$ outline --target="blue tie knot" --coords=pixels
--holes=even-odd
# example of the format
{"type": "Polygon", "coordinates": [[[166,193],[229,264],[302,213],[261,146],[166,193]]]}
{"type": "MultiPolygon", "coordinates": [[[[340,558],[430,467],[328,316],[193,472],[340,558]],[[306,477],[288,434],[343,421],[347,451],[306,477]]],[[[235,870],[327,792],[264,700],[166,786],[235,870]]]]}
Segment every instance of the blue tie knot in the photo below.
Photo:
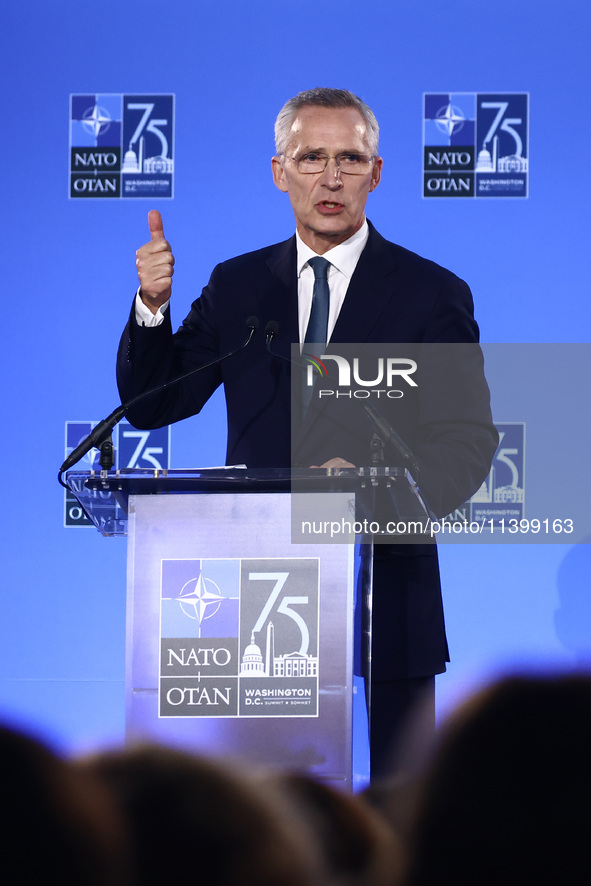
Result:
{"type": "Polygon", "coordinates": [[[327,280],[328,270],[331,262],[320,256],[316,256],[308,260],[308,265],[313,269],[315,280],[327,280]]]}
{"type": "Polygon", "coordinates": [[[308,260],[308,264],[312,267],[315,276],[310,316],[304,340],[307,343],[314,343],[325,346],[327,339],[327,334],[330,296],[328,282],[328,270],[330,263],[319,255],[308,260]]]}

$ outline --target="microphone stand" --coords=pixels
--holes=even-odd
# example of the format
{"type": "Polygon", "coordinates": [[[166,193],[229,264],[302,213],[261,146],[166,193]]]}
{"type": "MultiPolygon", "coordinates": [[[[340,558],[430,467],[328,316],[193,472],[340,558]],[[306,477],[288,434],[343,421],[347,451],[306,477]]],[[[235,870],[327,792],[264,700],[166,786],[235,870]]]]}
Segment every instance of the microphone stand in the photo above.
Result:
{"type": "Polygon", "coordinates": [[[106,418],[99,422],[90,434],[73,450],[60,467],[58,474],[58,481],[64,488],[70,489],[62,479],[62,475],[94,447],[99,448],[101,452],[100,461],[102,469],[108,471],[114,465],[114,457],[112,439],[112,431],[115,426],[123,417],[128,409],[145,398],[162,391],[234,355],[246,347],[250,342],[259,324],[258,318],[250,316],[245,323],[250,332],[241,345],[233,350],[185,373],[136,396],[118,407],[106,418]]]}

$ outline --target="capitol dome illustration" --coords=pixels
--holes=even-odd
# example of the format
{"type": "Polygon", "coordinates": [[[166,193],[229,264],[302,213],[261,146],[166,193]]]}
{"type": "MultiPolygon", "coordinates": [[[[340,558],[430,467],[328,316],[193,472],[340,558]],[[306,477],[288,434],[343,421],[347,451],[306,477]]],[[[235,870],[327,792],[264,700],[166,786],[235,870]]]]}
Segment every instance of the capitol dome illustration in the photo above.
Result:
{"type": "Polygon", "coordinates": [[[478,155],[475,168],[477,172],[497,172],[498,144],[498,136],[494,137],[492,147],[493,149],[491,154],[487,147],[487,142],[484,142],[481,150],[478,155]]]}
{"type": "Polygon", "coordinates": [[[251,643],[245,649],[242,658],[240,673],[241,676],[265,676],[265,669],[263,661],[263,656],[260,647],[255,643],[254,632],[251,635],[251,643]]]}
{"type": "Polygon", "coordinates": [[[122,167],[122,172],[130,172],[135,173],[140,172],[140,166],[137,155],[130,145],[130,149],[125,153],[123,162],[122,167]]]}
{"type": "Polygon", "coordinates": [[[477,167],[476,167],[478,171],[494,171],[494,168],[491,155],[489,151],[484,148],[478,153],[477,167]]]}

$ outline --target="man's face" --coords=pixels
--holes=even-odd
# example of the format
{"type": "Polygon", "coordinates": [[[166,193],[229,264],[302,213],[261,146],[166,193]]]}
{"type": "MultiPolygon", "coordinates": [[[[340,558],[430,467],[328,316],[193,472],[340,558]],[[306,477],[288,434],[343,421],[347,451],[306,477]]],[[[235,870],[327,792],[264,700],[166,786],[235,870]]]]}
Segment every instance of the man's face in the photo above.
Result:
{"type": "Polygon", "coordinates": [[[382,160],[376,156],[367,174],[355,175],[339,172],[334,158],[329,160],[323,172],[305,173],[298,171],[296,160],[308,152],[320,152],[332,158],[338,155],[348,153],[371,155],[367,134],[367,127],[360,112],[356,108],[333,109],[306,105],[294,118],[285,154],[272,160],[274,182],[281,191],[288,193],[296,219],[298,233],[304,242],[320,255],[352,236],[364,223],[367,194],[376,188],[380,180],[382,160]]]}

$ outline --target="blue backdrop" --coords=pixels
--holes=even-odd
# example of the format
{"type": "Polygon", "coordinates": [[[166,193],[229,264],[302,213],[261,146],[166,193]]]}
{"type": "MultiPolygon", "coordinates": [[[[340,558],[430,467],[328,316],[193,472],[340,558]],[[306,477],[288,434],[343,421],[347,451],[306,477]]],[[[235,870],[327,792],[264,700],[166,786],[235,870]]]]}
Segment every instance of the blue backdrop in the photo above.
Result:
{"type": "MultiPolygon", "coordinates": [[[[123,739],[124,716],[125,541],[101,538],[94,530],[63,528],[63,492],[55,477],[63,456],[65,421],[103,418],[117,403],[113,357],[136,284],[134,252],[148,237],[146,213],[159,207],[176,257],[174,320],[179,323],[217,261],[289,237],[294,227],[288,200],[271,181],[272,123],[283,102],[299,90],[319,85],[345,86],[363,97],[375,111],[382,126],[383,179],[368,205],[368,215],[385,236],[452,269],[471,284],[484,342],[574,342],[587,340],[590,316],[588,257],[590,218],[584,173],[589,143],[588,70],[591,12],[582,0],[479,4],[463,0],[302,5],[223,0],[219,3],[142,0],[88,2],[23,0],[5,11],[0,58],[4,72],[3,203],[3,363],[4,393],[2,545],[3,592],[0,601],[0,714],[42,731],[63,747],[77,750],[123,739]],[[422,199],[423,94],[449,92],[530,93],[530,191],[528,199],[422,199]],[[69,95],[175,93],[175,195],[173,200],[69,199],[69,95]]],[[[591,655],[588,546],[538,545],[449,547],[442,549],[442,569],[452,664],[437,686],[441,706],[503,667],[583,664],[591,655]]],[[[225,436],[222,400],[217,397],[202,415],[172,429],[173,467],[223,463],[225,436]]],[[[559,428],[553,470],[569,469],[559,428]]]]}

